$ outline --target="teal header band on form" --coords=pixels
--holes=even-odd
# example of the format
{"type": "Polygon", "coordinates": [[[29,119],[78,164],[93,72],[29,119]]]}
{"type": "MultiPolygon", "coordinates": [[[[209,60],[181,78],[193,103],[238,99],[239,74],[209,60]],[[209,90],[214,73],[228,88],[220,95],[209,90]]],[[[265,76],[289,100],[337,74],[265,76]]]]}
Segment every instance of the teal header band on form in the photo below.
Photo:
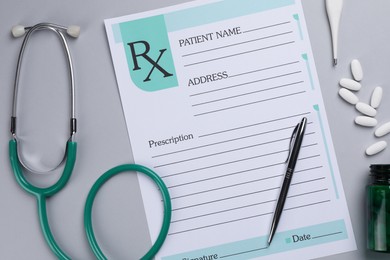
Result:
{"type": "Polygon", "coordinates": [[[112,27],[113,34],[115,43],[120,43],[124,42],[122,40],[121,31],[120,33],[120,28],[119,24],[113,24],[112,27]]]}
{"type": "Polygon", "coordinates": [[[196,7],[166,14],[165,13],[165,18],[167,29],[170,32],[192,27],[210,23],[228,19],[245,15],[261,12],[286,6],[293,5],[296,0],[226,0],[196,7]]]}
{"type": "Polygon", "coordinates": [[[139,88],[145,91],[156,91],[178,86],[178,81],[169,42],[168,32],[174,31],[219,21],[287,6],[295,4],[295,0],[226,0],[162,15],[153,16],[146,18],[111,25],[115,43],[122,43],[124,48],[131,78],[134,84],[139,88]]]}

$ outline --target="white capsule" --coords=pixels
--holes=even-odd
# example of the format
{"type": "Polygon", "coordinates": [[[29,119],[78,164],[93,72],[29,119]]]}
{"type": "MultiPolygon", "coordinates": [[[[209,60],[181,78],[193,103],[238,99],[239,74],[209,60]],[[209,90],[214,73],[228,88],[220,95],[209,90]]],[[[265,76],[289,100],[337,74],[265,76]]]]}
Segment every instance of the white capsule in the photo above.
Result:
{"type": "Polygon", "coordinates": [[[339,91],[339,94],[344,100],[353,105],[357,104],[359,101],[358,97],[353,93],[349,90],[345,88],[341,88],[339,91]]]}
{"type": "Polygon", "coordinates": [[[363,72],[361,64],[359,60],[355,59],[351,61],[351,71],[353,76],[356,81],[361,81],[363,78],[363,72]]]}
{"type": "Polygon", "coordinates": [[[384,150],[387,146],[387,142],[385,141],[380,141],[373,144],[366,149],[366,154],[370,156],[373,155],[374,155],[384,150]]]}
{"type": "Polygon", "coordinates": [[[376,129],[375,134],[376,137],[381,137],[385,135],[390,133],[390,122],[386,122],[388,123],[383,124],[376,129]]]}
{"type": "Polygon", "coordinates": [[[376,109],[367,104],[362,102],[358,102],[355,107],[356,107],[357,110],[363,114],[368,116],[375,117],[377,113],[376,109]]]}
{"type": "Polygon", "coordinates": [[[358,82],[352,79],[344,78],[342,78],[339,83],[340,85],[341,86],[350,90],[357,91],[361,89],[361,84],[358,82]]]}
{"type": "Polygon", "coordinates": [[[373,127],[377,125],[377,120],[374,118],[366,116],[357,116],[355,119],[355,123],[362,126],[369,127],[373,127]]]}
{"type": "Polygon", "coordinates": [[[381,87],[379,86],[377,86],[373,91],[371,98],[371,102],[370,103],[373,108],[378,108],[380,104],[382,99],[383,91],[381,87]]]}

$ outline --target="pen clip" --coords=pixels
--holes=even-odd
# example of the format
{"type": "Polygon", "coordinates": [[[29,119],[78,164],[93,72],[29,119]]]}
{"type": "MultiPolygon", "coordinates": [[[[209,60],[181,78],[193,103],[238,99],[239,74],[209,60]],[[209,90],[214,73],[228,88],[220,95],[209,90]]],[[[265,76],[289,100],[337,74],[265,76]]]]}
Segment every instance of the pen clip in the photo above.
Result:
{"type": "Polygon", "coordinates": [[[290,140],[289,148],[289,152],[286,160],[285,162],[286,164],[289,160],[291,153],[293,141],[295,138],[298,130],[299,124],[299,122],[295,127],[292,133],[290,140]]]}

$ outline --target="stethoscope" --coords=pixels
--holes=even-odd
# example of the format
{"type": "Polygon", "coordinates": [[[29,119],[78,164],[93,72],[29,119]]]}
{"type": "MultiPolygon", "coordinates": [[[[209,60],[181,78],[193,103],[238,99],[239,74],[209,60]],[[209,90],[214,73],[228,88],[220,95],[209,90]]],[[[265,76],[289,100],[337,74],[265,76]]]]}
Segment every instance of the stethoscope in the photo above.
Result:
{"type": "MultiPolygon", "coordinates": [[[[73,140],[77,129],[77,121],[75,115],[75,84],[72,61],[68,45],[64,33],[65,32],[72,37],[77,38],[81,29],[77,26],[72,26],[66,27],[50,23],[40,23],[31,27],[13,26],[12,33],[14,37],[19,37],[25,35],[20,51],[17,64],[14,87],[13,104],[11,120],[11,130],[12,138],[9,143],[9,153],[11,165],[16,179],[19,185],[28,193],[36,197],[38,205],[38,214],[42,231],[45,238],[52,252],[60,259],[71,259],[57,244],[52,234],[47,215],[46,204],[46,199],[52,196],[58,192],[66,185],[70,178],[75,164],[76,159],[77,143],[73,140]],[[31,35],[37,30],[48,30],[52,31],[57,35],[61,42],[67,59],[70,81],[71,101],[70,136],[66,144],[66,148],[63,163],[48,171],[52,171],[64,164],[62,174],[58,181],[51,186],[43,188],[37,187],[27,181],[22,170],[24,169],[32,173],[38,172],[21,160],[18,152],[18,141],[16,133],[16,113],[18,89],[21,66],[24,52],[31,35]]],[[[95,237],[92,224],[92,207],[97,193],[104,183],[117,174],[130,171],[144,174],[154,181],[161,192],[164,206],[164,214],[162,226],[159,234],[155,242],[149,250],[141,259],[152,259],[159,250],[167,237],[171,219],[171,205],[170,196],[167,187],[159,176],[152,170],[144,166],[136,164],[125,164],[113,168],[104,173],[93,185],[88,195],[85,206],[84,213],[84,224],[86,235],[92,250],[97,259],[107,259],[100,248],[95,237]]]]}

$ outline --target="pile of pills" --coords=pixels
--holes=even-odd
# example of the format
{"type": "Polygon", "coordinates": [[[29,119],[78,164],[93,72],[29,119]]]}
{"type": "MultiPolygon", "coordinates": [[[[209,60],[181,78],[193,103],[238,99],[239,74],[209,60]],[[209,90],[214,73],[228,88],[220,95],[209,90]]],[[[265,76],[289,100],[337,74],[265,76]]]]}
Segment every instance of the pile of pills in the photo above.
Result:
{"type": "MultiPolygon", "coordinates": [[[[375,117],[377,114],[377,109],[380,105],[382,98],[383,93],[383,89],[379,86],[375,87],[372,93],[371,97],[370,104],[360,102],[358,96],[354,93],[356,93],[360,90],[362,86],[360,82],[363,78],[363,71],[360,61],[354,58],[351,63],[351,70],[353,79],[346,78],[342,78],[339,83],[341,87],[339,91],[339,95],[347,102],[354,106],[362,115],[355,117],[355,124],[365,127],[375,127],[379,124],[375,117]]],[[[379,141],[369,146],[366,150],[366,155],[373,155],[378,153],[384,150],[387,146],[387,141],[379,141]]],[[[388,122],[383,124],[376,129],[374,133],[376,137],[381,137],[385,135],[390,133],[390,122],[388,122]]]]}

